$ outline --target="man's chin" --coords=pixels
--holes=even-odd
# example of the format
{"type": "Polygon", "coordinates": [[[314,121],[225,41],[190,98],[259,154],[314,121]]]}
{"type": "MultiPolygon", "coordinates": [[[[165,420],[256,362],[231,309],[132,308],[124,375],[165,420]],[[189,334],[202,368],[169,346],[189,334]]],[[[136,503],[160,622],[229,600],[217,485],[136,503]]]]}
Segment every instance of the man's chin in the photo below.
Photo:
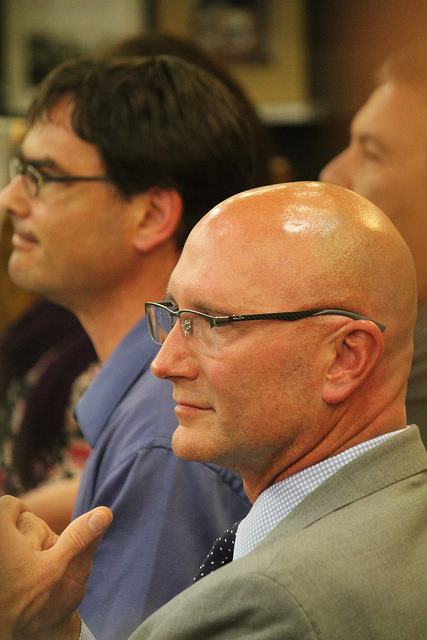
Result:
{"type": "Polygon", "coordinates": [[[206,430],[197,432],[193,429],[179,425],[172,436],[172,450],[177,457],[184,460],[203,463],[210,463],[222,467],[232,469],[227,451],[223,451],[218,445],[218,439],[212,440],[206,430]]]}
{"type": "Polygon", "coordinates": [[[32,283],[34,271],[33,267],[28,260],[25,260],[25,256],[16,251],[13,251],[9,260],[8,267],[8,272],[11,280],[14,284],[22,289],[29,291],[34,291],[34,283],[32,283]]]}
{"type": "Polygon", "coordinates": [[[203,438],[204,435],[196,434],[194,429],[187,428],[179,424],[172,436],[172,450],[176,456],[184,460],[202,462],[212,462],[212,457],[213,453],[206,445],[206,438],[203,438]]]}
{"type": "Polygon", "coordinates": [[[51,299],[49,288],[46,283],[46,275],[41,270],[36,268],[34,261],[27,259],[25,255],[21,255],[14,252],[10,258],[8,266],[8,270],[11,281],[19,288],[31,293],[36,294],[45,298],[51,299]]]}

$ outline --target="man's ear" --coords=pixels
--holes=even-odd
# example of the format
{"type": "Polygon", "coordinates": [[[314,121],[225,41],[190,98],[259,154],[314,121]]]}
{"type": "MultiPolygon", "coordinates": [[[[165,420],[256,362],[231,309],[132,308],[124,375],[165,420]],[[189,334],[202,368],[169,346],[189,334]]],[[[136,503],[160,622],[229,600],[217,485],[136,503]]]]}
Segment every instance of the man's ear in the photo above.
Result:
{"type": "Polygon", "coordinates": [[[383,352],[384,343],[381,331],[374,323],[363,320],[356,320],[342,327],[331,346],[334,350],[331,361],[325,373],[323,384],[323,392],[322,396],[325,402],[332,404],[336,404],[345,400],[359,387],[369,375],[383,352]]]}
{"type": "Polygon", "coordinates": [[[181,221],[183,205],[181,196],[176,190],[156,187],[153,187],[144,193],[136,196],[133,203],[136,208],[136,216],[137,226],[134,238],[134,245],[138,251],[146,252],[170,239],[175,233],[181,221]]]}

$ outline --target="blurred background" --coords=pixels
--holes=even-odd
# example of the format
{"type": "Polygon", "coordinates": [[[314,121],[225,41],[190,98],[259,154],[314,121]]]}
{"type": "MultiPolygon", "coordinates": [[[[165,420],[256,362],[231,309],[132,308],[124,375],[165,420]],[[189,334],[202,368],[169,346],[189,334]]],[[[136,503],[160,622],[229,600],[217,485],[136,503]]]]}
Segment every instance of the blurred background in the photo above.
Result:
{"type": "Polygon", "coordinates": [[[390,51],[411,40],[427,33],[427,0],[282,0],[119,0],[0,0],[1,59],[0,72],[0,184],[6,180],[6,167],[11,148],[19,142],[23,129],[22,117],[38,83],[49,70],[62,60],[75,54],[102,51],[121,39],[142,33],[168,33],[194,41],[212,54],[220,57],[246,92],[271,133],[277,160],[277,175],[292,179],[316,179],[322,166],[346,144],[351,116],[369,94],[375,70],[390,51]]]}
{"type": "MultiPolygon", "coordinates": [[[[8,162],[19,146],[25,132],[25,112],[40,82],[53,67],[74,55],[112,53],[131,38],[160,40],[166,35],[199,48],[235,81],[253,105],[261,121],[255,116],[260,165],[269,168],[266,180],[277,182],[292,180],[316,180],[322,167],[347,145],[350,119],[375,87],[374,74],[390,52],[421,37],[427,37],[427,0],[239,0],[0,0],[0,190],[6,183],[8,162]]],[[[8,480],[7,491],[20,494],[48,478],[77,476],[89,451],[72,419],[72,406],[97,372],[96,355],[75,318],[13,285],[8,274],[7,265],[11,249],[12,222],[0,213],[0,495],[8,480]],[[58,465],[46,464],[46,455],[35,455],[31,449],[30,470],[37,469],[37,479],[17,477],[13,456],[30,432],[36,438],[43,434],[52,415],[50,433],[66,437],[58,465]],[[83,359],[74,344],[81,339],[85,341],[84,362],[90,368],[73,382],[69,375],[68,353],[83,365],[83,359]],[[70,452],[77,452],[79,465],[69,466],[70,452]],[[39,397],[46,413],[33,411],[39,407],[39,397]],[[59,411],[51,412],[53,398],[59,411]]],[[[423,327],[419,343],[425,343],[423,327]]]]}

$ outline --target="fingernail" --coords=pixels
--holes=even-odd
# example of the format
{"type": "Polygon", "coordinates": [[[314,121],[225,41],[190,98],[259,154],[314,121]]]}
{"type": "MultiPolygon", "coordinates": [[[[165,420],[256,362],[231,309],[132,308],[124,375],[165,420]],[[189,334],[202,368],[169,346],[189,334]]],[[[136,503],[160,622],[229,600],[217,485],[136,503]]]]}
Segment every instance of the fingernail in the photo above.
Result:
{"type": "Polygon", "coordinates": [[[105,529],[107,524],[105,519],[101,514],[97,513],[95,513],[89,518],[88,523],[89,528],[95,533],[99,533],[105,529]]]}

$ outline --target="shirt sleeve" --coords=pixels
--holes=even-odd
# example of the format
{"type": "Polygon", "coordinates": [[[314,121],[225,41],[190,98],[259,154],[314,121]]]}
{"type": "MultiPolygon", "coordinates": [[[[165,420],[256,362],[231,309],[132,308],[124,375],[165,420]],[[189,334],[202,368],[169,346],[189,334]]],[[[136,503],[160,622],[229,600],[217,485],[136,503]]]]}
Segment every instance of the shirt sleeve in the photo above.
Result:
{"type": "Polygon", "coordinates": [[[146,617],[191,584],[200,564],[211,546],[213,539],[232,523],[246,515],[250,506],[231,481],[237,477],[209,465],[179,460],[169,448],[158,446],[138,451],[124,461],[97,490],[92,506],[103,504],[112,508],[114,518],[96,553],[85,597],[79,609],[80,614],[95,635],[106,640],[125,640],[146,617]]]}

